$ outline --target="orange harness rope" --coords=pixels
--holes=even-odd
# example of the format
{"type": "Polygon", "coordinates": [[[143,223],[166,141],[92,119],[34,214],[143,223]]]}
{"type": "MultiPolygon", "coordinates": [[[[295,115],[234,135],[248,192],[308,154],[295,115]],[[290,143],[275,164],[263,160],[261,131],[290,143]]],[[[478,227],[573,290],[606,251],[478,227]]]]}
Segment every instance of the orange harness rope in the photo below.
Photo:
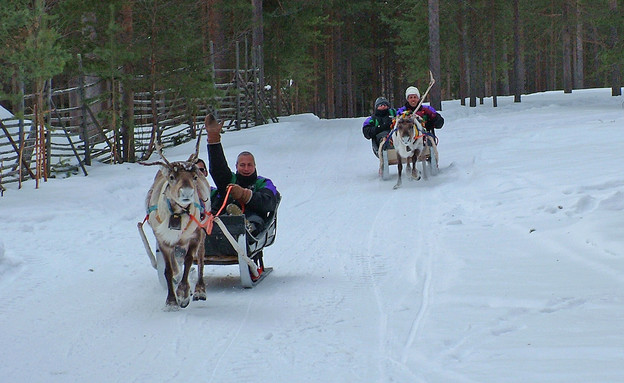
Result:
{"type": "MultiPolygon", "coordinates": [[[[219,216],[226,205],[232,186],[230,186],[228,185],[226,194],[222,205],[215,216],[219,216]]],[[[242,204],[241,210],[244,214],[245,208],[245,204],[242,204]]]]}
{"type": "Polygon", "coordinates": [[[197,219],[194,215],[190,214],[189,215],[191,219],[192,220],[201,228],[205,231],[207,235],[210,235],[212,231],[215,216],[211,213],[207,213],[207,216],[203,223],[198,220],[197,219]]]}
{"type": "Polygon", "coordinates": [[[218,211],[216,215],[217,216],[219,216],[223,210],[226,205],[231,189],[231,186],[228,186],[227,189],[226,195],[223,201],[223,203],[219,210],[218,211]]]}

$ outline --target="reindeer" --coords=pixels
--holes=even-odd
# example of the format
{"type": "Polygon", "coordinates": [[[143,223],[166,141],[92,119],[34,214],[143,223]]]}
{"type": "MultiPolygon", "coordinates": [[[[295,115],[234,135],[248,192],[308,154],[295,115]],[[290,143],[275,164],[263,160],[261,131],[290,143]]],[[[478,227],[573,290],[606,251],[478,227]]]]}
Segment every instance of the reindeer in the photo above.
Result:
{"type": "Polygon", "coordinates": [[[212,222],[210,212],[210,186],[206,178],[198,169],[195,164],[199,152],[200,132],[195,151],[187,161],[169,162],[162,153],[162,147],[156,145],[162,161],[141,164],[149,166],[154,165],[161,166],[146,197],[147,220],[152,229],[164,259],[168,294],[166,300],[166,308],[172,310],[187,307],[190,301],[190,289],[188,277],[191,266],[195,260],[198,266],[198,278],[193,295],[193,300],[206,300],[206,293],[203,278],[205,230],[212,222]],[[179,265],[175,254],[184,253],[183,261],[184,267],[181,278],[174,293],[174,278],[179,275],[179,265]]]}
{"type": "Polygon", "coordinates": [[[424,150],[423,135],[419,127],[421,126],[420,117],[414,114],[406,115],[404,114],[396,118],[395,128],[392,134],[393,144],[397,154],[398,177],[397,182],[393,188],[396,189],[400,187],[402,183],[401,177],[403,165],[403,158],[406,158],[407,170],[411,169],[411,177],[419,181],[420,176],[416,166],[416,162],[423,159],[424,150]]]}

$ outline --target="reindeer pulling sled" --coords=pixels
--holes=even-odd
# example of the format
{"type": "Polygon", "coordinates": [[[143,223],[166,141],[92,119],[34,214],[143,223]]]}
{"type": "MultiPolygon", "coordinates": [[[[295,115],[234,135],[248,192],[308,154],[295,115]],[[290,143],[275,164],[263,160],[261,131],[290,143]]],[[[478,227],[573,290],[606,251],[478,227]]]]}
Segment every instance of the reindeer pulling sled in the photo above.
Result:
{"type": "Polygon", "coordinates": [[[203,265],[239,265],[240,280],[243,287],[250,288],[257,284],[273,270],[264,266],[263,253],[264,248],[274,243],[277,229],[277,211],[281,198],[279,194],[275,210],[269,214],[265,228],[255,236],[250,232],[243,215],[221,215],[222,207],[216,215],[210,213],[210,186],[205,176],[200,172],[195,164],[199,151],[201,136],[200,130],[195,152],[187,161],[169,162],[162,153],[162,147],[157,147],[162,160],[142,165],[160,165],[160,169],[157,173],[146,199],[147,216],[137,226],[152,267],[157,270],[159,279],[167,290],[166,308],[172,310],[187,307],[190,302],[190,293],[189,274],[193,266],[197,265],[197,279],[192,296],[193,300],[206,300],[205,284],[203,278],[203,265]],[[156,255],[152,250],[143,228],[145,221],[151,226],[157,243],[156,255]]]}
{"type": "MultiPolygon", "coordinates": [[[[398,180],[395,189],[401,186],[401,175],[404,162],[407,170],[411,170],[411,177],[417,180],[421,178],[420,173],[426,179],[439,173],[437,138],[431,133],[425,132],[423,119],[414,113],[409,115],[397,116],[391,131],[379,145],[378,157],[380,162],[379,167],[379,175],[384,180],[390,179],[390,165],[398,165],[398,180]]],[[[418,110],[435,82],[431,71],[429,86],[414,110],[418,110]]]]}

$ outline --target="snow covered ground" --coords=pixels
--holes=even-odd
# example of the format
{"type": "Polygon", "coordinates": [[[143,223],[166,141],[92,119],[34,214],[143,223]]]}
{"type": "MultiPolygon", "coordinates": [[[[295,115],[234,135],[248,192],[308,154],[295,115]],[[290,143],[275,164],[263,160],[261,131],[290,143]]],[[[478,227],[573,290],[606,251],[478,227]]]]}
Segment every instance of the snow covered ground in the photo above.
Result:
{"type": "MultiPolygon", "coordinates": [[[[37,191],[31,181],[18,191],[13,183],[0,201],[0,381],[5,382],[423,382],[562,382],[624,382],[624,98],[611,96],[608,88],[565,93],[553,92],[523,96],[521,104],[508,97],[499,98],[499,108],[492,108],[490,99],[475,108],[461,107],[457,101],[443,102],[444,127],[439,133],[441,174],[430,180],[404,181],[402,189],[392,190],[395,181],[378,180],[377,162],[361,132],[363,118],[321,120],[310,114],[282,118],[280,123],[224,134],[223,141],[231,165],[240,151],[251,150],[256,156],[259,174],[270,177],[283,195],[276,243],[265,250],[265,262],[275,270],[255,289],[240,288],[237,266],[211,266],[206,269],[207,299],[175,312],[163,311],[166,294],[150,265],[135,227],[144,216],[143,201],[156,169],[135,164],[91,166],[89,175],[43,182],[37,191]]],[[[193,142],[166,151],[169,160],[185,160],[193,149],[193,142]]]]}

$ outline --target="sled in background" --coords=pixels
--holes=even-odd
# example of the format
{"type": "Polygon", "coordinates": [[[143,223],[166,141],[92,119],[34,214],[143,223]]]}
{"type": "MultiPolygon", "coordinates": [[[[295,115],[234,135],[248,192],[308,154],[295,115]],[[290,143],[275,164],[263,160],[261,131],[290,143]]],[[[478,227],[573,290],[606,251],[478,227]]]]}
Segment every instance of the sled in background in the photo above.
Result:
{"type": "MultiPolygon", "coordinates": [[[[427,134],[424,139],[425,143],[425,155],[427,156],[427,160],[423,162],[418,162],[422,168],[418,170],[422,172],[424,178],[427,179],[431,176],[439,174],[438,155],[436,140],[432,135],[427,134]]],[[[378,155],[380,163],[379,168],[379,176],[384,180],[390,179],[390,166],[398,164],[397,153],[391,143],[386,141],[390,139],[388,137],[380,143],[378,155]]],[[[402,163],[407,163],[404,159],[402,163]]]]}
{"type": "MultiPolygon", "coordinates": [[[[425,132],[424,143],[424,152],[422,155],[426,155],[426,160],[416,162],[421,164],[419,169],[422,173],[424,178],[428,179],[429,176],[433,176],[439,173],[437,144],[437,140],[435,136],[425,132]]],[[[392,132],[380,143],[378,155],[380,162],[379,175],[384,180],[389,179],[389,166],[398,164],[398,156],[391,142],[389,142],[392,132]]],[[[428,88],[421,98],[414,110],[418,111],[426,97],[429,93],[435,82],[432,72],[430,70],[430,80],[428,88]]],[[[402,163],[408,163],[406,160],[402,163]]]]}

